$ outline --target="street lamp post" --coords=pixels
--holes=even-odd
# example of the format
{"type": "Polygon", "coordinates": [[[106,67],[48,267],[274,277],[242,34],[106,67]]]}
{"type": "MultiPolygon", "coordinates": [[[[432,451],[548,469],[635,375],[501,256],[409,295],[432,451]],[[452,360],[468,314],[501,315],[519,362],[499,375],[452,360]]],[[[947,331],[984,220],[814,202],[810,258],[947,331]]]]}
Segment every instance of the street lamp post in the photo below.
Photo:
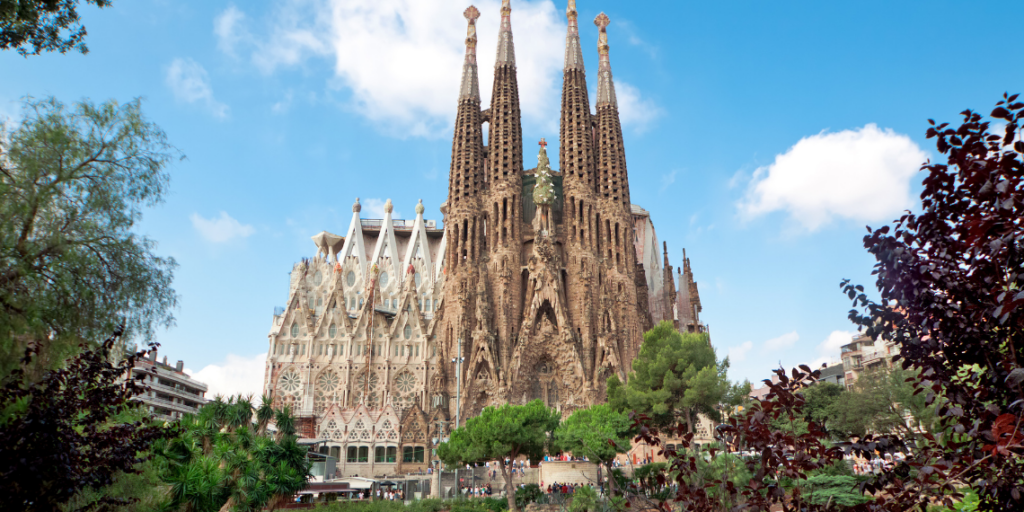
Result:
{"type": "MultiPolygon", "coordinates": [[[[456,409],[456,421],[455,428],[459,428],[460,417],[461,385],[461,364],[465,361],[461,354],[462,339],[458,338],[457,357],[452,359],[452,362],[456,364],[456,382],[457,386],[456,409]]],[[[455,470],[456,490],[461,498],[461,488],[458,473],[458,464],[455,470]]]]}

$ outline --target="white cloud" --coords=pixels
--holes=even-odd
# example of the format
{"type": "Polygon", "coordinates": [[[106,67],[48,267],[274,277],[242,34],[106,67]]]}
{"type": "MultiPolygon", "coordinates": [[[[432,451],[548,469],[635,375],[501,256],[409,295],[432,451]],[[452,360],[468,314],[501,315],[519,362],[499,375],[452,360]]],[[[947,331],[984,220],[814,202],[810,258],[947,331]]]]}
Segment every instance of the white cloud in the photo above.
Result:
{"type": "Polygon", "coordinates": [[[265,373],[265,361],[268,354],[264,353],[249,357],[228,354],[223,364],[208,365],[197,372],[184,368],[184,372],[193,378],[208,385],[207,397],[211,398],[217,395],[228,396],[241,395],[252,395],[257,398],[262,395],[263,384],[265,373]]]}
{"type": "Polygon", "coordinates": [[[255,233],[255,228],[247,224],[242,224],[222,210],[219,217],[215,218],[207,219],[201,216],[197,213],[193,213],[190,217],[193,226],[200,234],[205,239],[214,243],[221,243],[229,241],[235,238],[245,238],[255,233]]]}
{"type": "Polygon", "coordinates": [[[216,100],[209,82],[208,73],[200,64],[189,58],[175,58],[167,69],[166,78],[166,83],[171,89],[176,99],[186,103],[200,103],[206,106],[210,113],[216,117],[222,119],[226,118],[229,110],[228,106],[216,100]]]}
{"type": "Polygon", "coordinates": [[[858,335],[858,332],[842,331],[833,331],[825,340],[818,344],[816,348],[819,357],[809,366],[813,369],[820,368],[823,363],[829,363],[836,362],[841,360],[841,347],[846,344],[850,343],[854,337],[858,335]]]}
{"type": "Polygon", "coordinates": [[[251,40],[251,36],[244,25],[245,21],[245,14],[232,4],[226,10],[215,18],[214,23],[214,32],[218,39],[218,48],[227,55],[234,57],[236,56],[236,48],[241,42],[251,40]]]}
{"type": "Polygon", "coordinates": [[[770,339],[764,342],[763,352],[776,351],[786,349],[793,346],[799,339],[799,334],[795,331],[781,335],[778,337],[770,339]]]}
{"type": "MultiPolygon", "coordinates": [[[[385,212],[384,208],[386,201],[378,198],[368,198],[362,201],[362,211],[366,213],[365,218],[376,219],[383,219],[385,216],[385,212]]],[[[392,210],[392,219],[402,219],[404,218],[401,213],[396,210],[392,210]]]]}
{"type": "Polygon", "coordinates": [[[615,79],[614,84],[620,119],[623,126],[632,127],[639,132],[645,131],[651,123],[661,115],[662,111],[652,100],[643,98],[639,90],[631,84],[615,79]]]}
{"type": "Polygon", "coordinates": [[[735,362],[744,361],[748,352],[753,348],[753,344],[751,341],[747,341],[736,347],[730,347],[728,350],[728,356],[731,362],[735,362]]]}
{"type": "MultiPolygon", "coordinates": [[[[246,33],[252,62],[266,74],[291,66],[300,66],[313,57],[332,60],[336,83],[351,92],[350,107],[394,135],[437,137],[450,127],[455,117],[465,46],[466,21],[462,14],[467,4],[438,0],[284,0],[261,28],[250,31],[244,27],[245,19],[224,12],[219,18],[238,20],[222,37],[222,48],[235,49],[233,36],[246,33]]],[[[561,73],[563,63],[566,25],[561,3],[557,7],[551,0],[515,1],[512,15],[519,93],[524,123],[557,132],[561,73]]],[[[477,23],[477,56],[482,102],[489,105],[500,17],[500,0],[482,0],[476,4],[482,14],[477,23]]],[[[658,110],[648,101],[641,99],[635,88],[617,81],[623,124],[644,125],[658,110]]],[[[592,49],[587,55],[592,71],[596,70],[597,54],[592,49]]]]}
{"type": "Polygon", "coordinates": [[[746,197],[738,203],[739,211],[748,218],[776,211],[785,211],[796,224],[809,231],[817,230],[836,217],[865,222],[887,221],[914,203],[910,194],[910,181],[928,156],[909,137],[869,124],[862,128],[831,133],[824,132],[801,139],[785,153],[776,156],[774,163],[756,170],[748,187],[746,197]]]}

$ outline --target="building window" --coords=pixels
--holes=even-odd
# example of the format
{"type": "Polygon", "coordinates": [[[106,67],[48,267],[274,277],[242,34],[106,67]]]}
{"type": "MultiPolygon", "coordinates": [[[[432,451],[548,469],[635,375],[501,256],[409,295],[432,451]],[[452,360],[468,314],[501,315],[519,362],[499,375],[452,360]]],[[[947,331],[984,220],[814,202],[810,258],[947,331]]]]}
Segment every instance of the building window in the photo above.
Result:
{"type": "Polygon", "coordinates": [[[313,277],[313,281],[314,285],[320,285],[322,281],[322,274],[320,271],[316,271],[313,277]]]}
{"type": "Polygon", "coordinates": [[[411,325],[407,324],[404,328],[404,336],[406,340],[411,339],[412,335],[412,330],[411,325]]]}
{"type": "Polygon", "coordinates": [[[346,279],[347,285],[351,287],[355,284],[355,276],[354,271],[349,271],[346,277],[346,279]]]}
{"type": "Polygon", "coordinates": [[[375,453],[374,462],[381,463],[385,462],[385,448],[380,446],[379,446],[375,448],[375,453]]]}
{"type": "Polygon", "coordinates": [[[393,463],[397,462],[397,447],[391,446],[386,449],[387,451],[386,462],[393,463]]]}
{"type": "Polygon", "coordinates": [[[382,289],[386,287],[388,283],[388,276],[387,272],[381,272],[379,282],[382,289]]]}
{"type": "Polygon", "coordinates": [[[296,322],[294,323],[293,323],[290,329],[290,333],[292,338],[298,337],[299,333],[299,326],[297,322],[296,322]]]}
{"type": "Polygon", "coordinates": [[[416,272],[414,276],[416,286],[419,287],[421,283],[421,276],[419,272],[416,272]]]}
{"type": "Polygon", "coordinates": [[[419,355],[419,344],[415,345],[415,356],[418,357],[419,355]]]}
{"type": "Polygon", "coordinates": [[[300,355],[305,355],[305,344],[302,344],[301,347],[300,351],[300,355]]]}
{"type": "Polygon", "coordinates": [[[358,446],[359,453],[358,462],[369,462],[369,446],[358,446]]]}
{"type": "Polygon", "coordinates": [[[421,446],[404,446],[403,449],[403,462],[424,462],[424,448],[421,446]]]}
{"type": "Polygon", "coordinates": [[[347,447],[347,456],[346,461],[349,463],[353,463],[357,462],[357,448],[353,446],[347,447]]]}
{"type": "Polygon", "coordinates": [[[330,325],[328,330],[330,339],[331,338],[335,338],[337,333],[337,329],[336,325],[332,323],[330,325]]]}

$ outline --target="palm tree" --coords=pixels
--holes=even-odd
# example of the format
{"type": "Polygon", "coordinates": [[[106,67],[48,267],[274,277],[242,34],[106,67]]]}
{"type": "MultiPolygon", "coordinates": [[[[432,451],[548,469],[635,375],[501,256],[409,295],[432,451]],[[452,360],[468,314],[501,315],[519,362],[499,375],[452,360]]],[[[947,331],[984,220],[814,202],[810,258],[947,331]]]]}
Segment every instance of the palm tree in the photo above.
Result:
{"type": "Polygon", "coordinates": [[[183,417],[179,435],[166,441],[158,448],[163,464],[161,477],[170,486],[165,507],[168,511],[191,512],[208,512],[234,510],[257,511],[267,508],[272,510],[307,484],[310,463],[306,458],[306,449],[298,444],[295,434],[295,421],[288,409],[274,410],[265,396],[254,417],[251,397],[218,397],[195,415],[183,417]],[[278,432],[273,438],[267,435],[267,425],[271,419],[277,420],[278,432]]]}
{"type": "Polygon", "coordinates": [[[267,395],[263,395],[261,399],[261,403],[256,412],[257,427],[256,430],[257,435],[265,435],[268,424],[274,419],[275,413],[272,406],[272,399],[267,395]]]}

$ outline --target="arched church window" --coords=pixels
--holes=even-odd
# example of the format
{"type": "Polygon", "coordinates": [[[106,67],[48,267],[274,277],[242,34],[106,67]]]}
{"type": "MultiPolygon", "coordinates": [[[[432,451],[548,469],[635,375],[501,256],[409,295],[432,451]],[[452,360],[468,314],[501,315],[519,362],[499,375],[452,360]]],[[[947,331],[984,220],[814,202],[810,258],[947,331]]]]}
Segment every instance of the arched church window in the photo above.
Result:
{"type": "Polygon", "coordinates": [[[313,280],[314,285],[320,285],[322,282],[323,277],[322,272],[318,271],[314,273],[313,280]]]}
{"type": "Polygon", "coordinates": [[[404,335],[405,339],[411,339],[412,335],[412,330],[411,325],[407,324],[404,328],[404,335]]]}
{"type": "Polygon", "coordinates": [[[328,330],[330,339],[331,338],[335,338],[337,333],[337,327],[334,323],[330,324],[330,325],[328,330]]]}
{"type": "Polygon", "coordinates": [[[542,385],[540,380],[533,379],[531,385],[530,400],[543,399],[542,390],[542,385]]]}
{"type": "Polygon", "coordinates": [[[416,272],[414,276],[416,286],[419,287],[421,283],[421,276],[419,272],[416,272]]]}
{"type": "Polygon", "coordinates": [[[380,275],[379,281],[381,288],[383,288],[387,286],[388,282],[388,273],[383,271],[380,275]]]}
{"type": "Polygon", "coordinates": [[[353,286],[355,283],[355,276],[354,271],[349,271],[346,277],[346,281],[348,286],[353,286]]]}
{"type": "Polygon", "coordinates": [[[298,337],[299,333],[299,327],[298,322],[294,322],[291,326],[290,331],[291,337],[295,338],[298,337]]]}
{"type": "Polygon", "coordinates": [[[557,381],[553,380],[548,383],[548,407],[557,407],[559,399],[558,385],[557,381]]]}

